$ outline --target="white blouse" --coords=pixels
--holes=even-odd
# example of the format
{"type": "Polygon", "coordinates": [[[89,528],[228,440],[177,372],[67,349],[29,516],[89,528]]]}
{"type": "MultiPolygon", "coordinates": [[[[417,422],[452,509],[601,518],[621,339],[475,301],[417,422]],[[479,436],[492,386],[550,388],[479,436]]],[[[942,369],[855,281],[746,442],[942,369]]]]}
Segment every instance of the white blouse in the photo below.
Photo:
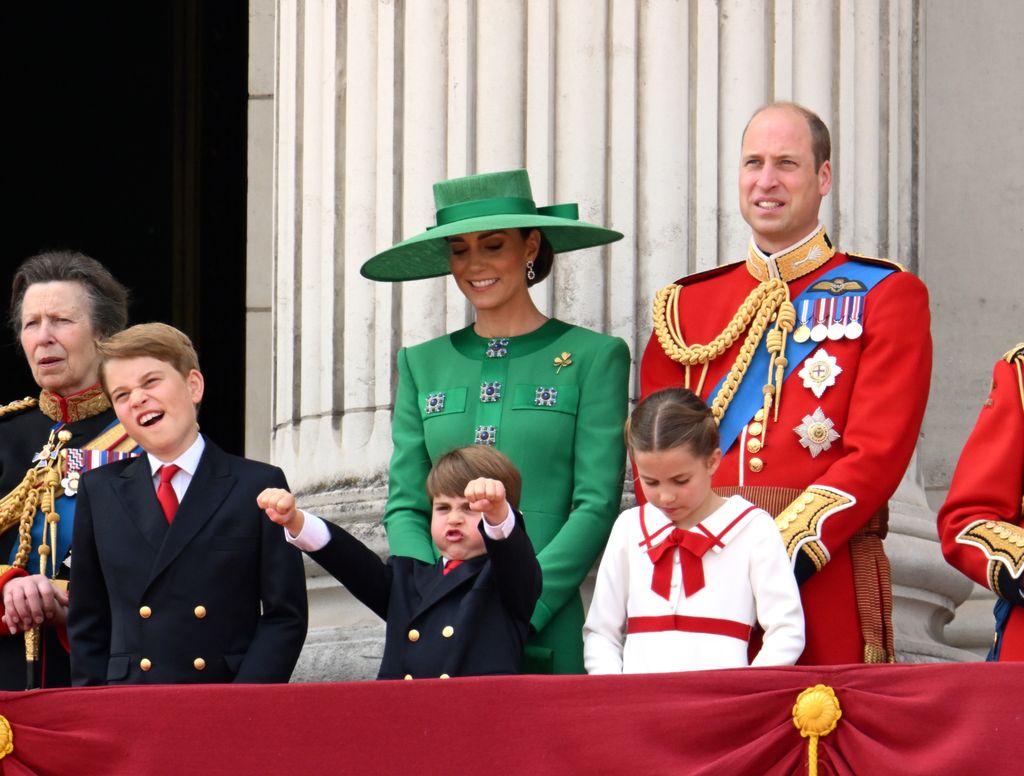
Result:
{"type": "Polygon", "coordinates": [[[623,512],[615,523],[599,568],[594,594],[584,628],[584,655],[586,670],[592,674],[665,672],[748,666],[746,633],[757,622],[764,630],[763,645],[751,664],[756,666],[793,665],[804,649],[804,620],[799,591],[785,548],[772,516],[736,495],[690,531],[704,537],[711,533],[719,540],[701,557],[705,586],[688,597],[684,593],[680,548],[666,548],[673,558],[669,600],[652,591],[653,562],[647,553],[669,537],[674,526],[664,514],[650,504],[623,512]]]}

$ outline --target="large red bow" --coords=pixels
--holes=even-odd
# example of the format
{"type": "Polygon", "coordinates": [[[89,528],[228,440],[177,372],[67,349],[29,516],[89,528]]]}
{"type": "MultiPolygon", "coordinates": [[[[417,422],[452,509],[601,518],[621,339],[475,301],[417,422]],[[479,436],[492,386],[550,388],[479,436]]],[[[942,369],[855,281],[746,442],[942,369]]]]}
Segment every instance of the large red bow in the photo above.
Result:
{"type": "Polygon", "coordinates": [[[647,551],[654,566],[651,588],[653,592],[666,599],[670,600],[674,547],[679,547],[682,568],[683,584],[685,596],[689,597],[703,588],[705,584],[701,557],[719,541],[714,535],[702,535],[675,527],[663,542],[647,551]]]}

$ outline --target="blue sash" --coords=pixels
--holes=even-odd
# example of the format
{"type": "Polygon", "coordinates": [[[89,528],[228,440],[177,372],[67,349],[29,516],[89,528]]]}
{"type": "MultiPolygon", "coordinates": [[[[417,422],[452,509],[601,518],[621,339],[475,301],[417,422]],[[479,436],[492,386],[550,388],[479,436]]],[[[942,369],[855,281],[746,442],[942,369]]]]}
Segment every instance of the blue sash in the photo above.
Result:
{"type": "MultiPolygon", "coordinates": [[[[720,447],[725,454],[735,442],[743,428],[763,405],[764,401],[763,387],[767,381],[770,357],[767,347],[767,337],[763,335],[744,377],[719,425],[720,447]]],[[[803,300],[809,300],[809,307],[813,311],[815,301],[822,298],[837,298],[827,290],[812,290],[813,287],[840,278],[861,283],[865,290],[857,292],[864,296],[880,281],[897,270],[893,267],[888,267],[856,261],[852,258],[809,286],[792,302],[799,313],[803,300]]],[[[787,339],[786,350],[787,366],[784,372],[784,381],[800,365],[813,349],[823,344],[810,340],[798,344],[790,335],[787,339]]],[[[717,394],[724,382],[726,374],[711,391],[709,401],[717,394]]]]}

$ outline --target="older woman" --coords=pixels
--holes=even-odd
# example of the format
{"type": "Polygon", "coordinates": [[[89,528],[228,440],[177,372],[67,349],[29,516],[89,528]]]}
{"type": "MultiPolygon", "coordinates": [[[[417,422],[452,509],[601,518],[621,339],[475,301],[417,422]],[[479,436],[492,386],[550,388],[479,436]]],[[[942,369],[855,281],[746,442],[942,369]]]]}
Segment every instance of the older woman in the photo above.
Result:
{"type": "Polygon", "coordinates": [[[27,664],[30,678],[38,663],[25,660],[33,642],[40,648],[43,686],[69,685],[68,657],[57,636],[66,616],[66,581],[77,481],[83,471],[129,453],[135,446],[118,422],[98,383],[98,357],[95,342],[124,328],[127,321],[127,292],[101,264],[83,254],[68,251],[44,253],[28,259],[15,272],[9,318],[40,391],[39,399],[25,398],[0,407],[0,578],[4,615],[0,638],[0,690],[25,689],[27,664]],[[28,629],[25,639],[13,635],[28,629]]]}
{"type": "Polygon", "coordinates": [[[543,591],[532,618],[524,672],[581,673],[583,609],[578,587],[604,546],[619,506],[624,458],[622,427],[626,411],[630,355],[624,341],[546,317],[535,305],[527,288],[548,276],[555,253],[606,244],[621,238],[622,234],[578,221],[575,204],[536,208],[526,170],[471,176],[434,185],[438,225],[372,258],[362,268],[363,275],[374,280],[396,281],[450,274],[475,310],[475,323],[464,329],[400,351],[398,358],[399,379],[393,421],[394,450],[390,468],[389,496],[384,521],[392,554],[432,561],[436,557],[429,530],[431,507],[423,485],[432,461],[452,448],[473,443],[494,445],[511,458],[524,475],[521,508],[543,572],[543,591]]]}

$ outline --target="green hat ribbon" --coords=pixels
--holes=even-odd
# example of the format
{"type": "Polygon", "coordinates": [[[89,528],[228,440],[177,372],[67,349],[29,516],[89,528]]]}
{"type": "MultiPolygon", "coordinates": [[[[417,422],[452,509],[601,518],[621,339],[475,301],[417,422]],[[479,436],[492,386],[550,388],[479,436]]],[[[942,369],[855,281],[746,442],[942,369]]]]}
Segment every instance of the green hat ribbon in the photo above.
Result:
{"type": "Polygon", "coordinates": [[[579,221],[578,207],[576,203],[557,204],[538,208],[532,199],[510,197],[477,200],[461,203],[439,209],[436,213],[436,225],[427,228],[431,229],[471,218],[493,215],[541,215],[579,221]]]}

